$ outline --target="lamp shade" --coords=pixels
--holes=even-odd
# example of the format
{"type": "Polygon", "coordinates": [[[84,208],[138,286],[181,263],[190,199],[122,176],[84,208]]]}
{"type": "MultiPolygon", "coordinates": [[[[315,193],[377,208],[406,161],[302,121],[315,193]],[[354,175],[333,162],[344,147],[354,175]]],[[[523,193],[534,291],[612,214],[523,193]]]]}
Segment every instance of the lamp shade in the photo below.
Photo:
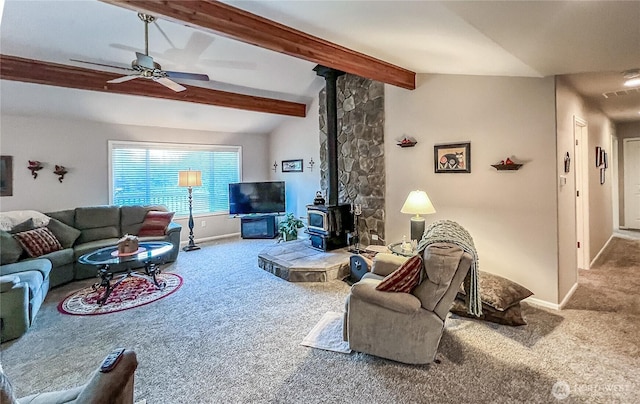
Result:
{"type": "Polygon", "coordinates": [[[195,170],[188,170],[186,171],[179,171],[179,177],[178,186],[182,187],[186,187],[201,186],[202,184],[201,175],[201,171],[195,170]]]}
{"type": "Polygon", "coordinates": [[[436,211],[427,194],[424,191],[417,190],[411,191],[401,209],[401,213],[410,214],[431,214],[436,212],[436,211]]]}

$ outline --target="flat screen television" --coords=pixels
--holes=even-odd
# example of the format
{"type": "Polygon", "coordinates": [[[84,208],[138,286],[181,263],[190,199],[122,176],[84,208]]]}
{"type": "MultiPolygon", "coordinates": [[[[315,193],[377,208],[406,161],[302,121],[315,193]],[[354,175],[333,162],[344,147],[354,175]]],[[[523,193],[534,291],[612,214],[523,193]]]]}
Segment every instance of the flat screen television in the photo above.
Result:
{"type": "Polygon", "coordinates": [[[253,182],[229,183],[229,213],[233,215],[280,213],[285,212],[285,185],[284,181],[276,181],[272,182],[253,182]]]}

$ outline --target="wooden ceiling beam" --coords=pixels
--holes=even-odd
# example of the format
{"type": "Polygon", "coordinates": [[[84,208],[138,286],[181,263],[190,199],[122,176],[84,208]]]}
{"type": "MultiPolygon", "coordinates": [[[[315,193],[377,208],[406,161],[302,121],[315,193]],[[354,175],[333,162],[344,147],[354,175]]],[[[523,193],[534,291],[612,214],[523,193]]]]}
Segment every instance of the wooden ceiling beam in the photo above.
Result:
{"type": "Polygon", "coordinates": [[[146,13],[198,29],[203,29],[212,33],[305,60],[349,73],[411,90],[415,89],[415,72],[397,66],[333,43],[218,1],[210,0],[191,0],[177,1],[155,0],[100,0],[103,2],[146,13]]]}
{"type": "Polygon", "coordinates": [[[0,54],[0,79],[48,85],[117,94],[133,95],[202,104],[298,117],[306,117],[306,105],[298,103],[262,97],[246,95],[217,90],[185,85],[188,90],[178,93],[148,79],[137,79],[118,84],[108,84],[108,80],[123,76],[122,74],[99,71],[85,68],[5,55],[0,54]]]}

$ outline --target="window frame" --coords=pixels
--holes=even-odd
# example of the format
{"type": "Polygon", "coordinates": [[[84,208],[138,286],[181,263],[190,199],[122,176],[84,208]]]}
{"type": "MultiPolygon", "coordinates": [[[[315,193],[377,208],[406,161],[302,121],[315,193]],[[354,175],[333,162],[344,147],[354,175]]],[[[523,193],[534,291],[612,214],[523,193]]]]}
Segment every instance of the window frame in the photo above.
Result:
{"type": "MultiPolygon", "coordinates": [[[[141,149],[196,151],[208,151],[212,152],[219,151],[234,151],[238,153],[238,174],[239,182],[243,182],[243,171],[242,173],[243,162],[242,145],[226,145],[210,144],[188,143],[162,142],[134,141],[112,140],[108,140],[108,172],[109,204],[114,205],[114,180],[113,153],[114,148],[143,148],[141,149]]],[[[201,213],[194,213],[193,217],[226,216],[230,215],[228,209],[224,211],[201,213]]],[[[188,214],[176,214],[176,218],[187,218],[188,214]]],[[[178,174],[176,171],[176,183],[178,180],[178,174]]],[[[185,198],[187,198],[187,192],[185,188],[185,198]]]]}

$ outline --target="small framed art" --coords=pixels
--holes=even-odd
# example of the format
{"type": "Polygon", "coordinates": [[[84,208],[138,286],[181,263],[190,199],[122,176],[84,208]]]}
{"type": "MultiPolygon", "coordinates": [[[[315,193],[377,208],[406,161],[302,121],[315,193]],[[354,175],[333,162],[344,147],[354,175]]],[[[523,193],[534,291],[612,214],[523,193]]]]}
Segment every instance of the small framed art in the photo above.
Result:
{"type": "Polygon", "coordinates": [[[13,196],[13,167],[12,156],[0,156],[0,196],[13,196]]]}
{"type": "Polygon", "coordinates": [[[470,142],[465,143],[450,144],[434,145],[435,173],[470,173],[471,169],[470,142]]]}
{"type": "Polygon", "coordinates": [[[303,172],[303,159],[298,159],[294,160],[283,160],[282,162],[281,169],[282,167],[282,172],[303,172]]]}

